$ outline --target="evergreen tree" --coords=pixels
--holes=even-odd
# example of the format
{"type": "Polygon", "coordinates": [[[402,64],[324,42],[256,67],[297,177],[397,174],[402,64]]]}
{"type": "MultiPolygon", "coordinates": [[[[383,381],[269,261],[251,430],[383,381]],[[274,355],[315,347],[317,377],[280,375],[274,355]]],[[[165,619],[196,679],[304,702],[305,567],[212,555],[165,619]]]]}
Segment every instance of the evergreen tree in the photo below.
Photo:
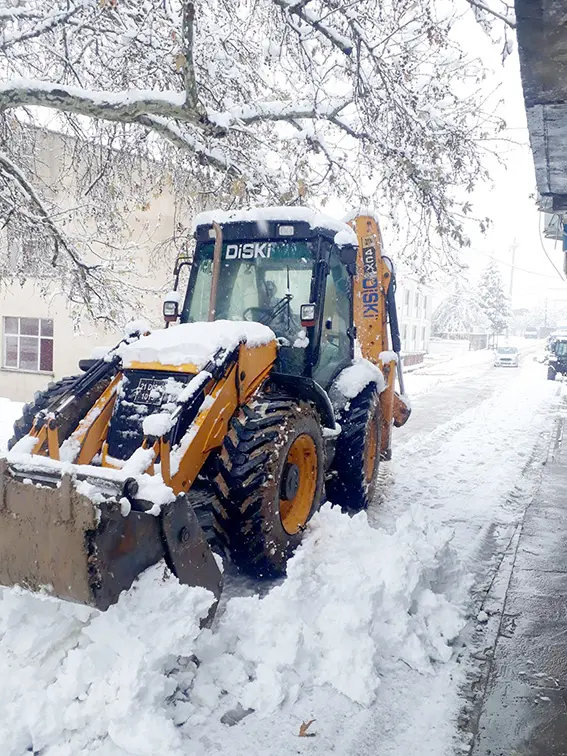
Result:
{"type": "Polygon", "coordinates": [[[502,277],[500,271],[495,262],[492,259],[483,272],[479,282],[479,303],[483,311],[490,322],[493,335],[497,335],[502,333],[506,330],[511,314],[509,299],[504,292],[502,277]]]}

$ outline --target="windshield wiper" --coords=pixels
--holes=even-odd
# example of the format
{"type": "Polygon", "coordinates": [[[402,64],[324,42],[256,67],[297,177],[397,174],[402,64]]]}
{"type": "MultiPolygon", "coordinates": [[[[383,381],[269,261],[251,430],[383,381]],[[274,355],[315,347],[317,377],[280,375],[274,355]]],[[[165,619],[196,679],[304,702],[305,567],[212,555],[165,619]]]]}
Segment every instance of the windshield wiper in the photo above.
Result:
{"type": "Polygon", "coordinates": [[[266,314],[266,319],[260,318],[259,322],[263,324],[267,325],[273,321],[275,317],[281,313],[287,306],[289,309],[289,304],[293,298],[292,294],[288,292],[275,304],[271,311],[266,314]]]}

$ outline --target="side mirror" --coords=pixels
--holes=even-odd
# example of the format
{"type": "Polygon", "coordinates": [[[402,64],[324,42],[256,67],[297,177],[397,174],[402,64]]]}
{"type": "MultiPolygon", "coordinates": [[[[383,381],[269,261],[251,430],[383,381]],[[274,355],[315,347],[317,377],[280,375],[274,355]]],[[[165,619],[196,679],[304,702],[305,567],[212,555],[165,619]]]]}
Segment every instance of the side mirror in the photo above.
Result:
{"type": "Polygon", "coordinates": [[[342,263],[346,265],[352,265],[356,264],[357,258],[358,248],[354,245],[349,245],[340,246],[340,258],[342,263]]]}
{"type": "Polygon", "coordinates": [[[179,317],[180,294],[176,291],[171,291],[164,297],[163,306],[163,314],[166,324],[177,321],[179,317]]]}

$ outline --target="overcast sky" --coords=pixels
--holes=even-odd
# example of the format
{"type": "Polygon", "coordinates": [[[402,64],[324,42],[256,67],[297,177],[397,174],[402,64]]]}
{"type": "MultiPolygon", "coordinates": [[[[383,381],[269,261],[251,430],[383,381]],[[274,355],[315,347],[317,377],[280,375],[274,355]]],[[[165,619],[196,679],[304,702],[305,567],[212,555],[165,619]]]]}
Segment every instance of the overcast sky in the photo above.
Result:
{"type": "Polygon", "coordinates": [[[482,47],[482,56],[494,71],[493,80],[487,83],[488,88],[499,84],[503,102],[500,112],[507,122],[507,136],[519,144],[501,144],[498,149],[506,164],[505,168],[489,160],[493,186],[481,186],[474,196],[477,214],[490,217],[494,223],[486,235],[476,235],[471,249],[464,252],[464,258],[470,266],[470,279],[476,281],[491,255],[499,262],[507,292],[510,284],[513,243],[517,244],[513,282],[513,308],[526,307],[543,302],[546,297],[567,299],[567,284],[563,283],[545,255],[543,244],[558,269],[562,271],[561,241],[543,241],[543,228],[544,216],[537,209],[535,199],[536,188],[533,161],[530,149],[517,51],[507,58],[503,66],[499,57],[499,47],[492,45],[479,28],[473,32],[472,43],[482,47]]]}

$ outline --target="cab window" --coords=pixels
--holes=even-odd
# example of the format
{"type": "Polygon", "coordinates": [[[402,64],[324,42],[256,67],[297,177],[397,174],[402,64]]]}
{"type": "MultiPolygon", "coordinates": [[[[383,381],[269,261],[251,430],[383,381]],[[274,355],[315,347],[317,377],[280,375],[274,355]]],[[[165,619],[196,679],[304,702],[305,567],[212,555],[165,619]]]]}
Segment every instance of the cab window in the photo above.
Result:
{"type": "Polygon", "coordinates": [[[340,260],[338,252],[334,247],[330,256],[330,269],[326,279],[325,296],[319,358],[313,372],[313,378],[321,385],[326,388],[339,371],[352,362],[352,343],[348,334],[352,293],[351,288],[351,279],[344,264],[340,260]]]}

